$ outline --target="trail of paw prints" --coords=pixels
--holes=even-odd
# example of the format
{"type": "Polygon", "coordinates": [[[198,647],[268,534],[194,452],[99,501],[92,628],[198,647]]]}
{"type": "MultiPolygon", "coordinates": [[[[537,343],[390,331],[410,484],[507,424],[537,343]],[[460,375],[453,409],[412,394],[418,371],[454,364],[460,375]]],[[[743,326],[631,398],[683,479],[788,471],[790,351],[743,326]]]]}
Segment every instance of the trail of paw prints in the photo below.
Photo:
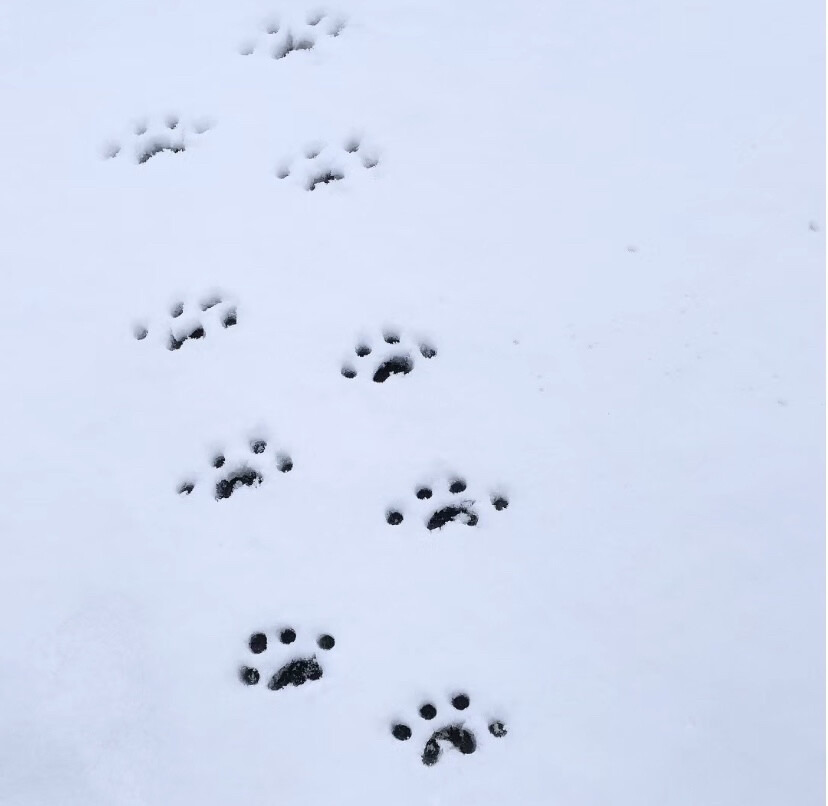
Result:
{"type": "MultiPolygon", "coordinates": [[[[279,691],[289,687],[295,687],[320,680],[324,674],[324,669],[315,651],[307,649],[300,651],[293,646],[297,639],[297,632],[291,627],[284,627],[275,632],[278,639],[277,651],[267,658],[262,657],[269,647],[273,648],[273,643],[265,632],[258,632],[251,634],[248,640],[248,649],[257,659],[250,659],[239,668],[239,678],[244,685],[251,686],[258,685],[263,675],[267,681],[267,688],[272,691],[279,691]],[[266,669],[262,663],[269,661],[266,669]],[[276,656],[276,660],[270,660],[271,656],[276,656]]],[[[315,644],[318,649],[326,653],[334,648],[335,640],[332,635],[324,633],[317,636],[315,644]]]]}
{"type": "Polygon", "coordinates": [[[208,119],[199,119],[189,124],[183,122],[177,114],[171,114],[160,120],[142,120],[134,124],[129,135],[125,138],[108,142],[101,150],[105,159],[125,158],[134,160],[139,166],[160,154],[180,154],[196,146],[202,136],[213,127],[208,119]]]}
{"type": "MultiPolygon", "coordinates": [[[[216,501],[228,499],[239,490],[245,488],[257,488],[275,471],[284,474],[293,470],[293,461],[289,454],[281,451],[275,453],[264,438],[256,438],[249,441],[246,449],[228,457],[224,451],[218,451],[213,454],[210,463],[212,470],[209,474],[209,489],[216,501]]],[[[188,496],[193,493],[197,485],[196,477],[192,476],[179,483],[177,490],[178,495],[188,496]]]]}
{"type": "Polygon", "coordinates": [[[311,144],[306,147],[301,158],[283,161],[276,170],[276,177],[281,181],[289,180],[308,191],[313,191],[320,187],[345,180],[348,175],[361,170],[369,170],[379,165],[379,157],[376,150],[364,144],[360,138],[354,137],[347,140],[341,145],[326,145],[322,143],[311,144]]]}
{"type": "Polygon", "coordinates": [[[133,328],[133,336],[137,341],[162,343],[168,351],[179,351],[187,342],[199,342],[205,340],[209,334],[220,333],[236,326],[238,322],[238,311],[236,303],[225,293],[212,293],[197,299],[176,299],[168,308],[166,314],[153,324],[146,320],[136,323],[133,328]]]}
{"type": "Polygon", "coordinates": [[[246,57],[258,54],[277,61],[283,59],[293,53],[312,50],[326,40],[338,38],[347,26],[343,16],[333,14],[325,9],[315,9],[292,21],[274,17],[267,20],[261,27],[261,33],[244,40],[238,47],[238,53],[246,57]]]}
{"type": "MultiPolygon", "coordinates": [[[[479,502],[481,497],[469,493],[466,480],[458,475],[437,486],[430,483],[419,484],[412,493],[414,509],[422,511],[422,521],[428,531],[438,530],[451,523],[463,524],[474,527],[479,524],[481,508],[479,502]]],[[[489,505],[497,512],[501,512],[509,507],[509,500],[503,492],[495,492],[486,496],[489,505]]],[[[392,506],[386,512],[386,522],[393,527],[404,522],[404,506],[392,506]]]]}
{"type": "MultiPolygon", "coordinates": [[[[468,694],[458,693],[451,698],[450,703],[453,711],[448,711],[446,718],[442,716],[438,721],[444,723],[435,729],[429,724],[416,723],[415,730],[422,730],[424,735],[431,733],[425,740],[421,756],[422,763],[427,766],[434,766],[443,756],[444,749],[454,749],[463,755],[469,755],[475,752],[478,746],[478,735],[483,735],[480,729],[475,732],[472,718],[465,714],[471,703],[468,694]],[[464,717],[460,717],[457,712],[464,713],[464,717]]],[[[392,725],[391,733],[394,738],[402,742],[410,740],[415,732],[407,723],[398,722],[392,725]]],[[[438,717],[438,708],[432,702],[424,702],[419,709],[419,715],[424,723],[430,723],[438,717]]],[[[508,732],[502,719],[489,719],[487,725],[488,733],[495,738],[503,738],[508,732]]]]}
{"type": "Polygon", "coordinates": [[[415,368],[417,354],[428,361],[437,355],[436,347],[429,341],[425,340],[414,342],[404,337],[399,329],[389,328],[382,332],[382,342],[378,347],[366,339],[358,341],[354,348],[355,359],[349,359],[344,362],[341,369],[342,376],[347,379],[353,379],[359,376],[361,372],[376,383],[383,383],[395,375],[407,375],[415,368]]]}

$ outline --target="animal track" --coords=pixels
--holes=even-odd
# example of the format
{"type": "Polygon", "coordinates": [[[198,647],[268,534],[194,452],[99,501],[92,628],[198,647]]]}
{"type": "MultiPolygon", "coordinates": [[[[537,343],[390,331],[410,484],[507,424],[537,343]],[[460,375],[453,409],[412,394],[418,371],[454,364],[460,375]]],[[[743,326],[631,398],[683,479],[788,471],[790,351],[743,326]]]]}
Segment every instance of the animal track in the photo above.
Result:
{"type": "Polygon", "coordinates": [[[256,53],[262,53],[275,60],[280,60],[292,53],[311,50],[325,39],[338,37],[346,27],[345,20],[322,10],[315,10],[306,14],[303,19],[290,22],[282,20],[270,19],[262,25],[263,33],[256,37],[248,39],[238,47],[239,55],[250,56],[256,53]]]}
{"type": "MultiPolygon", "coordinates": [[[[273,468],[284,474],[293,470],[293,461],[288,454],[280,452],[273,457],[273,451],[268,452],[268,444],[264,438],[256,438],[249,441],[246,456],[229,462],[223,451],[214,453],[211,460],[212,467],[216,472],[212,474],[212,484],[214,497],[218,501],[230,498],[235,492],[243,487],[259,487],[273,468]]],[[[194,491],[196,484],[195,478],[188,478],[178,485],[177,492],[181,495],[189,495],[194,491]]]]}
{"type": "MultiPolygon", "coordinates": [[[[267,689],[278,691],[290,686],[299,686],[309,681],[316,681],[322,678],[324,670],[315,653],[301,656],[294,652],[293,657],[283,656],[279,666],[268,673],[267,689]]],[[[257,666],[242,665],[239,670],[239,677],[242,683],[250,686],[258,684],[261,678],[261,663],[256,660],[257,666]]],[[[263,632],[255,632],[248,638],[248,648],[253,655],[259,656],[268,650],[268,635],[263,632]]],[[[292,627],[282,627],[275,635],[282,646],[291,646],[297,639],[297,632],[292,627]]],[[[316,646],[324,652],[330,651],[335,645],[335,639],[329,634],[320,634],[316,640],[316,646]]]]}
{"type": "Polygon", "coordinates": [[[417,353],[428,361],[437,355],[436,349],[430,342],[421,341],[413,347],[407,340],[403,341],[400,331],[395,328],[389,328],[382,333],[384,345],[376,351],[367,340],[360,340],[354,349],[357,361],[347,360],[341,368],[342,377],[353,379],[359,374],[357,367],[360,363],[368,363],[373,368],[369,370],[374,382],[383,383],[393,375],[406,375],[413,370],[415,363],[414,354],[417,353]],[[363,362],[359,360],[372,356],[370,362],[363,362]]]}
{"type": "MultiPolygon", "coordinates": [[[[132,132],[128,142],[132,145],[133,156],[138,165],[142,165],[157,155],[166,152],[174,154],[182,153],[195,145],[200,137],[212,128],[211,123],[205,119],[200,119],[188,125],[183,123],[177,114],[164,117],[163,121],[152,123],[141,121],[133,125],[132,132]]],[[[111,141],[103,148],[103,156],[107,159],[113,159],[124,153],[125,147],[121,142],[111,141]]]]}
{"type": "MultiPolygon", "coordinates": [[[[183,300],[179,298],[170,304],[166,315],[158,326],[152,329],[158,334],[154,341],[161,341],[169,351],[178,351],[187,341],[196,341],[206,339],[208,332],[219,332],[235,326],[238,322],[237,306],[223,294],[213,292],[198,299],[183,300]]],[[[150,334],[150,324],[144,321],[136,324],[133,329],[133,334],[136,340],[145,341],[150,334]]]]}
{"type": "Polygon", "coordinates": [[[284,162],[276,169],[276,175],[279,180],[286,180],[290,178],[297,184],[310,192],[321,186],[344,180],[348,174],[357,168],[372,169],[380,163],[376,151],[364,145],[360,138],[354,137],[347,140],[340,146],[330,146],[323,144],[311,144],[306,147],[302,158],[284,162]]]}
{"type": "MultiPolygon", "coordinates": [[[[463,494],[467,491],[467,482],[462,477],[452,477],[447,484],[447,491],[450,497],[445,497],[442,502],[435,507],[431,502],[434,495],[434,487],[430,484],[420,484],[413,493],[419,502],[430,502],[425,504],[427,513],[424,519],[424,524],[429,531],[442,528],[451,522],[462,523],[468,526],[476,526],[479,521],[479,513],[475,499],[463,494]]],[[[490,505],[497,511],[504,511],[509,505],[509,499],[502,493],[494,493],[489,496],[490,505]]],[[[404,522],[402,507],[392,507],[386,511],[386,523],[395,526],[404,522]]]]}
{"type": "MultiPolygon", "coordinates": [[[[434,766],[442,756],[443,746],[451,746],[464,755],[473,754],[477,748],[477,737],[473,729],[467,727],[466,720],[453,715],[447,723],[433,731],[425,743],[421,757],[423,764],[427,766],[434,766]]],[[[414,735],[410,726],[404,723],[395,723],[391,729],[392,736],[399,741],[407,741],[414,735]]],[[[456,711],[465,712],[470,706],[470,699],[466,693],[458,693],[451,698],[451,705],[456,711]]],[[[503,721],[496,719],[488,721],[488,731],[494,738],[503,738],[508,732],[503,721]]],[[[437,717],[437,708],[430,701],[420,705],[419,714],[425,722],[430,722],[437,717]]]]}

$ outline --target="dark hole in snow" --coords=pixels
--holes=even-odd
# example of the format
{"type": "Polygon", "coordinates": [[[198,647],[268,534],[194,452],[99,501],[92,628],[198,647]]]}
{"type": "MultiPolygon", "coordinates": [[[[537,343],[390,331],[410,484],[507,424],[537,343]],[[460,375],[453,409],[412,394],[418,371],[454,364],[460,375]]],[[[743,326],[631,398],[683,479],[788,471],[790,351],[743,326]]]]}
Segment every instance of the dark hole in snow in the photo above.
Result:
{"type": "Polygon", "coordinates": [[[147,145],[138,155],[138,164],[143,164],[153,157],[163,152],[180,153],[185,151],[185,146],[181,143],[175,143],[167,141],[161,141],[159,140],[147,145]]]}
{"type": "Polygon", "coordinates": [[[290,472],[294,467],[292,459],[288,456],[283,455],[277,458],[277,468],[280,472],[285,473],[290,472]]]}
{"type": "Polygon", "coordinates": [[[222,320],[222,326],[226,328],[234,326],[237,324],[237,313],[235,309],[234,309],[227,312],[222,320]]]}
{"type": "Polygon", "coordinates": [[[460,493],[466,490],[467,486],[465,481],[461,479],[455,479],[450,483],[449,490],[451,493],[456,494],[460,493]]]}
{"type": "Polygon", "coordinates": [[[381,383],[385,381],[394,374],[400,374],[404,375],[410,373],[413,368],[413,363],[410,356],[405,355],[401,356],[395,356],[388,359],[381,364],[377,369],[373,377],[374,382],[381,383]]]}
{"type": "Polygon", "coordinates": [[[502,496],[496,496],[492,498],[492,504],[497,511],[501,511],[507,508],[509,504],[508,499],[502,496]]]}
{"type": "Polygon", "coordinates": [[[335,640],[332,635],[327,634],[323,634],[318,638],[317,643],[320,648],[324,650],[329,650],[333,648],[335,644],[335,640]]]}
{"type": "Polygon", "coordinates": [[[508,732],[503,722],[499,720],[494,720],[489,724],[488,729],[492,736],[499,738],[505,736],[508,732]]]}
{"type": "Polygon", "coordinates": [[[250,446],[253,453],[255,454],[259,454],[263,453],[266,449],[267,445],[266,441],[261,439],[252,441],[250,446]]]}
{"type": "Polygon", "coordinates": [[[185,482],[180,484],[177,490],[178,494],[189,495],[194,489],[194,484],[191,482],[185,482]]]}
{"type": "Polygon", "coordinates": [[[296,632],[291,628],[286,628],[281,631],[280,636],[280,642],[285,645],[292,643],[296,640],[296,632]]]}
{"type": "Polygon", "coordinates": [[[220,500],[230,498],[234,491],[241,486],[256,486],[262,482],[262,478],[261,474],[254,470],[249,468],[243,468],[236,471],[228,477],[217,482],[215,493],[216,500],[220,500]]]}
{"type": "Polygon", "coordinates": [[[419,710],[419,713],[422,718],[426,720],[430,720],[436,717],[437,711],[434,705],[429,703],[425,703],[419,710]]]}
{"type": "Polygon", "coordinates": [[[393,525],[397,525],[403,522],[403,515],[399,511],[393,510],[386,513],[386,520],[388,524],[393,525]]]}
{"type": "Polygon", "coordinates": [[[307,187],[308,191],[313,191],[319,184],[328,184],[337,181],[343,180],[345,175],[340,172],[328,170],[328,171],[313,177],[309,180],[307,187]]]}
{"type": "Polygon", "coordinates": [[[311,658],[294,660],[285,665],[274,674],[268,684],[268,688],[272,690],[281,690],[289,685],[296,686],[302,685],[306,682],[320,679],[323,675],[323,670],[313,655],[311,658]]]}
{"type": "Polygon", "coordinates": [[[416,497],[421,500],[426,500],[431,498],[433,494],[431,489],[427,487],[421,487],[416,492],[416,497]]]}
{"type": "Polygon", "coordinates": [[[255,633],[250,636],[249,645],[250,650],[255,654],[259,654],[263,652],[267,649],[267,636],[263,633],[255,633]]]}
{"type": "Polygon", "coordinates": [[[464,694],[459,694],[451,699],[453,707],[459,710],[464,710],[470,706],[470,700],[468,696],[464,694]]]}
{"type": "Polygon", "coordinates": [[[260,679],[259,671],[254,668],[245,666],[240,669],[240,680],[247,685],[256,685],[260,679]]]}
{"type": "Polygon", "coordinates": [[[411,738],[412,733],[410,728],[406,725],[402,724],[397,724],[392,727],[392,735],[397,739],[401,741],[405,741],[411,738]]]}
{"type": "Polygon", "coordinates": [[[460,725],[450,725],[434,732],[426,743],[422,757],[423,764],[431,766],[437,763],[441,754],[440,741],[445,741],[464,754],[474,753],[476,749],[476,740],[473,733],[460,725]]]}
{"type": "Polygon", "coordinates": [[[432,514],[427,523],[427,529],[431,530],[438,529],[453,521],[458,520],[469,526],[476,526],[478,522],[478,516],[469,505],[462,504],[458,506],[447,506],[440,509],[432,514]]]}

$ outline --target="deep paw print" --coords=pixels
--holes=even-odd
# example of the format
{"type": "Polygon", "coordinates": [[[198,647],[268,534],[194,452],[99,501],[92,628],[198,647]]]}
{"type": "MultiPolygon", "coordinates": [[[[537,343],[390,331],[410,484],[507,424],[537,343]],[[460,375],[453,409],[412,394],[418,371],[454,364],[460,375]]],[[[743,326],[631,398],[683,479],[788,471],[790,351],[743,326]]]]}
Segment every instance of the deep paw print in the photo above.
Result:
{"type": "Polygon", "coordinates": [[[363,369],[367,370],[366,375],[370,376],[375,383],[383,383],[395,375],[408,375],[414,368],[417,354],[428,361],[437,355],[437,349],[428,341],[411,342],[403,337],[397,328],[388,328],[382,334],[383,344],[376,349],[368,340],[360,340],[354,348],[355,359],[348,359],[341,368],[341,373],[344,378],[351,379],[356,378],[363,369]]]}
{"type": "Polygon", "coordinates": [[[188,150],[197,144],[201,136],[213,127],[207,119],[196,120],[189,124],[184,123],[179,116],[172,114],[159,121],[140,121],[133,125],[130,137],[124,142],[112,141],[103,148],[103,156],[107,159],[114,159],[120,157],[132,158],[137,164],[142,165],[161,153],[179,154],[188,150]]]}
{"type": "MultiPolygon", "coordinates": [[[[269,645],[274,646],[265,632],[254,632],[248,639],[248,650],[257,657],[256,661],[250,658],[250,663],[256,665],[243,664],[239,670],[239,679],[246,685],[251,686],[258,685],[263,675],[267,681],[267,688],[276,692],[291,686],[295,687],[323,678],[324,670],[318,659],[316,652],[299,651],[293,646],[297,639],[297,632],[292,627],[282,627],[273,634],[283,651],[275,653],[281,656],[275,663],[271,663],[266,670],[263,665],[264,658],[259,659],[268,649],[269,645]]],[[[332,635],[324,633],[317,636],[315,643],[317,648],[326,653],[335,647],[335,640],[332,635]]]]}
{"type": "Polygon", "coordinates": [[[354,137],[347,140],[341,145],[312,144],[307,146],[301,158],[283,162],[276,170],[276,175],[279,180],[290,180],[309,191],[344,180],[348,174],[358,170],[375,168],[380,162],[376,150],[364,144],[361,138],[354,137]]]}
{"type": "MultiPolygon", "coordinates": [[[[427,766],[433,766],[441,759],[444,749],[454,748],[464,755],[470,755],[477,750],[478,740],[477,736],[482,734],[481,729],[475,733],[473,722],[465,712],[470,706],[470,697],[464,693],[458,693],[450,699],[452,709],[445,722],[435,729],[430,725],[419,725],[431,733],[425,741],[421,757],[422,763],[427,766]],[[463,717],[454,712],[464,713],[463,717]]],[[[391,730],[392,736],[399,741],[407,741],[413,737],[412,728],[407,724],[400,722],[393,724],[391,730]]],[[[426,702],[419,707],[419,715],[424,722],[430,723],[438,717],[438,709],[432,702],[426,702]]],[[[509,732],[501,719],[492,719],[487,722],[488,733],[495,738],[502,738],[509,732]]],[[[443,722],[442,716],[437,722],[443,722]]]]}
{"type": "MultiPolygon", "coordinates": [[[[418,508],[425,508],[424,524],[429,531],[440,529],[450,523],[458,523],[473,527],[478,525],[480,517],[477,497],[469,495],[466,479],[456,476],[447,481],[445,494],[430,483],[421,484],[415,488],[414,493],[418,508]],[[435,491],[440,493],[439,501],[435,502],[435,491]]],[[[488,495],[490,507],[499,512],[509,507],[509,500],[503,493],[498,492],[488,495]]],[[[399,525],[404,521],[403,507],[390,507],[386,513],[386,522],[390,525],[399,525]]]]}
{"type": "Polygon", "coordinates": [[[152,325],[147,321],[138,322],[133,329],[134,338],[139,341],[154,341],[162,344],[170,351],[178,351],[188,342],[202,342],[210,333],[220,333],[238,325],[238,312],[236,303],[224,293],[212,293],[197,299],[176,299],[169,306],[166,313],[157,323],[152,325]]]}
{"type": "Polygon", "coordinates": [[[247,39],[237,48],[241,56],[263,55],[274,60],[281,60],[293,53],[312,50],[325,40],[338,38],[346,26],[344,18],[330,13],[326,9],[312,10],[300,18],[293,20],[270,18],[262,26],[262,34],[247,39]]]}
{"type": "MultiPolygon", "coordinates": [[[[213,454],[210,463],[213,469],[210,484],[211,491],[216,501],[228,499],[237,491],[245,487],[259,487],[273,471],[288,473],[293,469],[293,461],[287,453],[270,450],[266,439],[256,438],[249,441],[246,452],[238,458],[230,459],[222,450],[213,454]]],[[[178,494],[187,496],[194,492],[197,485],[195,477],[190,477],[179,484],[177,488],[178,494]]]]}

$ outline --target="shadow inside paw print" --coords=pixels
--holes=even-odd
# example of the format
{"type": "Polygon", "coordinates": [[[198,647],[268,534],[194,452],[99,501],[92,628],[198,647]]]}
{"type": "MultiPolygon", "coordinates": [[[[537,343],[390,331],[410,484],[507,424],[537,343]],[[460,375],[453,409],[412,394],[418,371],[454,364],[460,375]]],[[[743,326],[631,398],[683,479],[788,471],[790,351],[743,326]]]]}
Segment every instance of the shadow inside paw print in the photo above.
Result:
{"type": "MultiPolygon", "coordinates": [[[[270,674],[267,686],[268,690],[277,691],[290,687],[300,686],[310,681],[316,681],[322,678],[324,671],[315,654],[304,653],[304,656],[293,657],[282,664],[270,674]]],[[[249,651],[258,657],[268,650],[268,639],[266,633],[258,632],[251,635],[248,642],[249,651]]],[[[239,671],[239,677],[242,683],[250,686],[258,684],[261,678],[259,668],[244,664],[239,671]]],[[[278,636],[279,643],[284,646],[289,646],[297,640],[297,632],[288,626],[279,631],[278,636]]],[[[329,633],[317,636],[316,645],[322,651],[330,651],[335,645],[335,639],[329,633]]]]}
{"type": "MultiPolygon", "coordinates": [[[[427,766],[434,766],[442,756],[443,746],[454,748],[464,755],[469,755],[477,751],[477,738],[473,730],[466,726],[465,721],[452,721],[434,730],[425,742],[421,757],[422,763],[427,766]]],[[[391,729],[392,736],[399,741],[407,741],[414,735],[410,726],[404,723],[395,723],[391,729]]],[[[507,734],[507,730],[502,720],[491,720],[488,725],[488,731],[494,738],[501,738],[507,734]]],[[[457,711],[464,711],[470,707],[470,698],[463,692],[451,698],[451,705],[457,711]]],[[[425,721],[429,722],[437,717],[437,708],[431,703],[424,703],[419,710],[419,715],[425,721]]]]}
{"type": "MultiPolygon", "coordinates": [[[[478,525],[479,515],[475,500],[470,498],[450,498],[439,506],[427,505],[429,513],[424,520],[426,527],[429,531],[441,529],[448,524],[454,522],[461,523],[470,526],[478,525]]],[[[463,478],[455,477],[448,482],[448,493],[452,496],[460,496],[467,491],[467,483],[463,478]]],[[[507,497],[501,493],[496,493],[489,496],[491,506],[497,511],[503,511],[510,505],[507,497]]],[[[415,497],[419,502],[431,501],[434,495],[433,487],[429,485],[421,485],[415,491],[415,497]]],[[[398,525],[403,522],[404,516],[401,508],[390,508],[386,513],[386,522],[390,525],[398,525]]]]}
{"type": "Polygon", "coordinates": [[[286,180],[291,177],[307,190],[312,192],[321,186],[329,185],[344,180],[348,174],[359,168],[370,169],[379,164],[379,159],[375,151],[364,145],[359,138],[350,138],[342,146],[310,145],[305,149],[303,160],[284,161],[275,172],[278,180],[286,180]]]}
{"type": "MultiPolygon", "coordinates": [[[[178,351],[187,341],[197,341],[205,339],[208,332],[219,327],[224,330],[236,326],[238,322],[237,306],[224,295],[215,293],[204,297],[197,302],[178,300],[170,306],[162,323],[157,329],[164,333],[164,344],[169,351],[178,351]]],[[[150,326],[146,321],[134,326],[133,333],[136,340],[144,342],[150,334],[150,326]]]]}
{"type": "MultiPolygon", "coordinates": [[[[383,383],[395,375],[407,375],[414,369],[415,363],[414,355],[416,351],[424,358],[429,360],[437,355],[437,351],[430,343],[421,342],[415,346],[407,342],[403,342],[399,331],[391,329],[383,332],[383,343],[389,347],[380,348],[375,354],[374,348],[366,341],[362,341],[356,345],[354,351],[358,359],[375,356],[369,363],[373,366],[372,380],[376,383],[383,383]]],[[[342,367],[341,372],[342,376],[348,379],[356,378],[358,374],[357,364],[362,362],[347,361],[342,367]]]]}
{"type": "MultiPolygon", "coordinates": [[[[154,157],[165,152],[179,154],[189,149],[201,136],[212,128],[211,122],[203,119],[188,125],[183,123],[177,115],[169,115],[161,122],[150,123],[143,121],[134,125],[130,139],[133,144],[134,157],[137,164],[142,165],[154,157]]],[[[114,159],[123,153],[122,143],[113,141],[106,145],[103,150],[103,156],[108,159],[114,159]]]]}
{"type": "MultiPolygon", "coordinates": [[[[262,484],[271,467],[282,473],[290,472],[293,468],[293,460],[285,453],[277,453],[274,460],[265,455],[269,444],[263,439],[254,439],[249,444],[249,454],[246,458],[237,460],[230,466],[224,453],[218,453],[213,456],[211,463],[214,470],[218,471],[214,483],[214,498],[218,501],[228,499],[239,489],[246,487],[257,487],[262,484]]],[[[178,485],[177,492],[181,495],[190,495],[195,489],[195,481],[188,479],[178,485]]]]}
{"type": "Polygon", "coordinates": [[[303,18],[291,21],[272,19],[263,24],[263,34],[257,37],[248,39],[239,46],[238,51],[240,55],[249,56],[261,51],[275,60],[283,59],[292,53],[311,50],[325,39],[339,37],[346,26],[345,20],[324,10],[318,10],[307,13],[303,18]]]}

